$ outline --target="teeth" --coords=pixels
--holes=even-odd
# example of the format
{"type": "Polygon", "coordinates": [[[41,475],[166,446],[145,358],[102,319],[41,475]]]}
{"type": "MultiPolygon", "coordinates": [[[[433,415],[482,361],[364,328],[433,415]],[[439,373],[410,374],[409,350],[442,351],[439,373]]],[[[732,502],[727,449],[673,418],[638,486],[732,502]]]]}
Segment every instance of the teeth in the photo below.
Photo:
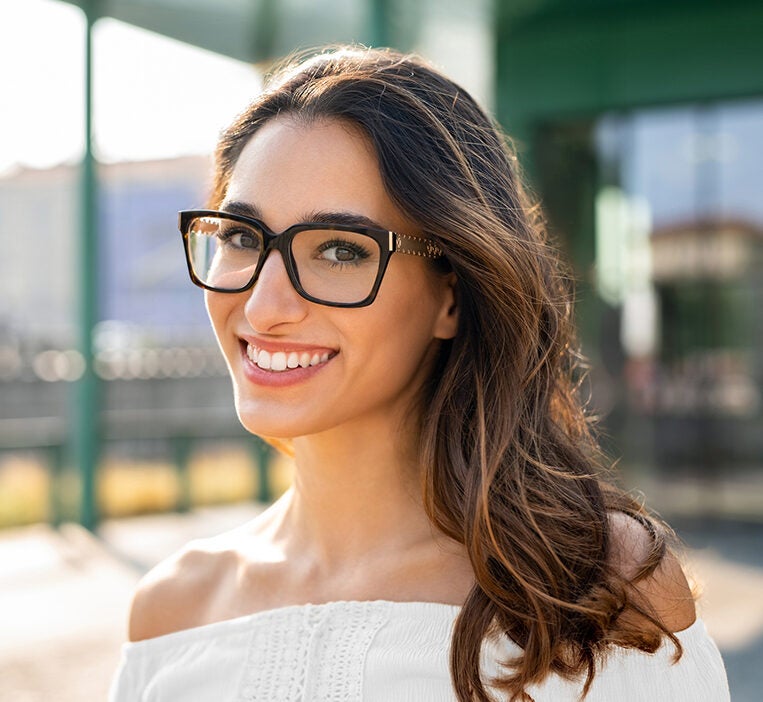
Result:
{"type": "Polygon", "coordinates": [[[271,353],[263,349],[259,349],[247,343],[246,350],[247,357],[261,369],[276,372],[281,372],[299,367],[305,368],[327,362],[330,356],[329,352],[318,353],[300,352],[292,351],[287,353],[282,351],[271,353]]]}
{"type": "Polygon", "coordinates": [[[267,370],[271,369],[271,354],[264,350],[260,350],[258,354],[256,364],[261,368],[267,370]]]}
{"type": "Polygon", "coordinates": [[[271,360],[271,364],[270,368],[274,371],[282,371],[286,370],[287,366],[287,358],[285,352],[277,352],[272,354],[271,360]]]}

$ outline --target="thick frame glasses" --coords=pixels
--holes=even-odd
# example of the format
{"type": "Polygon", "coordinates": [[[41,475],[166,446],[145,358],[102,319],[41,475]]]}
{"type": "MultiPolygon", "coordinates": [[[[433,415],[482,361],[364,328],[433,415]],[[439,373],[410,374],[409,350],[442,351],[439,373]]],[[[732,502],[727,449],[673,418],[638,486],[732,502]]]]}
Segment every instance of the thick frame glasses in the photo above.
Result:
{"type": "Polygon", "coordinates": [[[397,253],[437,259],[444,255],[441,249],[433,240],[405,235],[377,228],[337,223],[313,222],[296,224],[279,233],[275,233],[259,220],[238,214],[212,210],[185,210],[179,212],[179,228],[182,235],[188,269],[193,283],[207,290],[225,293],[241,293],[254,286],[271,251],[276,250],[281,254],[291,284],[302,297],[312,302],[335,307],[359,307],[371,304],[376,297],[391,255],[397,253]]]}

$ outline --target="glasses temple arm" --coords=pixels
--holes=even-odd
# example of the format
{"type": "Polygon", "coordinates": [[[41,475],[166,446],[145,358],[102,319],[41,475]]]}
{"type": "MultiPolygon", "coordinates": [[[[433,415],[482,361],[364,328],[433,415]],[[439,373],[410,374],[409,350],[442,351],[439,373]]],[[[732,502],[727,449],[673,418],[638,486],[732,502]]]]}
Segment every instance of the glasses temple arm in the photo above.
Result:
{"type": "Polygon", "coordinates": [[[395,234],[395,246],[394,251],[409,255],[415,255],[427,258],[437,259],[444,255],[443,251],[433,240],[401,234],[395,234]]]}

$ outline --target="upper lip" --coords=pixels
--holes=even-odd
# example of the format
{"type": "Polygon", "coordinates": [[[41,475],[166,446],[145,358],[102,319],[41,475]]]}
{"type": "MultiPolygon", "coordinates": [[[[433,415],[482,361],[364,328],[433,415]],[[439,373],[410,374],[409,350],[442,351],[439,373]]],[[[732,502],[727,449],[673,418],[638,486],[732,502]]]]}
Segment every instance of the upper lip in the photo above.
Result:
{"type": "Polygon", "coordinates": [[[299,352],[321,353],[326,352],[334,354],[336,349],[328,346],[313,344],[308,344],[286,341],[287,340],[276,342],[263,340],[257,337],[246,335],[240,335],[239,337],[243,342],[259,349],[267,351],[271,353],[283,352],[288,353],[292,351],[299,352]]]}

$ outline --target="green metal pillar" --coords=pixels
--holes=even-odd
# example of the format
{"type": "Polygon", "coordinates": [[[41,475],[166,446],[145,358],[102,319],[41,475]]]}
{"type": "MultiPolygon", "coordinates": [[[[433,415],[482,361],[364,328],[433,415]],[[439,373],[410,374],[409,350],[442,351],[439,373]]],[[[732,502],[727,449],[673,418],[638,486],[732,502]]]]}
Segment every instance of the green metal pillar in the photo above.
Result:
{"type": "Polygon", "coordinates": [[[181,513],[188,512],[192,505],[192,488],[189,467],[192,448],[192,439],[187,436],[178,436],[173,439],[173,453],[178,489],[178,496],[176,504],[176,511],[181,513]]]}
{"type": "Polygon", "coordinates": [[[92,39],[93,27],[98,15],[99,0],[88,0],[81,5],[86,19],[85,48],[85,149],[81,167],[80,196],[80,231],[78,251],[79,268],[77,280],[78,284],[78,346],[84,362],[82,375],[75,386],[72,431],[73,457],[80,474],[81,486],[80,523],[88,529],[94,530],[98,520],[96,493],[96,476],[99,448],[99,394],[98,379],[94,371],[93,329],[98,319],[98,252],[97,247],[98,195],[96,165],[92,147],[92,39]]]}
{"type": "Polygon", "coordinates": [[[255,437],[251,442],[252,453],[255,461],[257,474],[257,484],[255,498],[258,501],[265,503],[270,503],[273,498],[270,480],[270,461],[272,450],[261,438],[255,437]]]}
{"type": "Polygon", "coordinates": [[[250,53],[252,57],[272,57],[277,55],[278,51],[276,42],[281,18],[276,0],[261,0],[260,2],[251,4],[246,12],[244,22],[248,22],[250,26],[249,36],[251,37],[250,53]]]}
{"type": "Polygon", "coordinates": [[[390,4],[391,0],[370,0],[370,21],[369,34],[371,47],[384,47],[393,45],[391,35],[391,9],[390,4]]]}

